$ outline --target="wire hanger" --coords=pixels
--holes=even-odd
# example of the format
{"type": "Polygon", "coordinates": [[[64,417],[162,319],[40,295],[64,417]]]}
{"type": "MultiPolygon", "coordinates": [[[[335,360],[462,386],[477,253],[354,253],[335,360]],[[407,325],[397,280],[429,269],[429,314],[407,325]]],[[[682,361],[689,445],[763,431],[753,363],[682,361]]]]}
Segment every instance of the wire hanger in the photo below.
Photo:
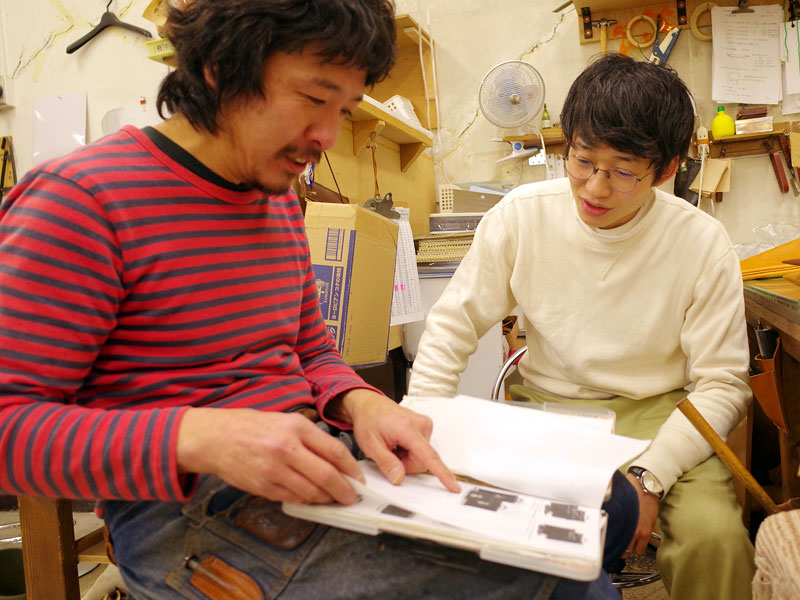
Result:
{"type": "Polygon", "coordinates": [[[113,0],[109,0],[105,12],[102,16],[100,22],[90,31],[82,37],[69,45],[66,49],[67,54],[71,54],[80,48],[109,26],[114,26],[123,28],[142,35],[146,37],[152,37],[152,34],[147,30],[126,22],[120,20],[109,8],[113,0]]]}

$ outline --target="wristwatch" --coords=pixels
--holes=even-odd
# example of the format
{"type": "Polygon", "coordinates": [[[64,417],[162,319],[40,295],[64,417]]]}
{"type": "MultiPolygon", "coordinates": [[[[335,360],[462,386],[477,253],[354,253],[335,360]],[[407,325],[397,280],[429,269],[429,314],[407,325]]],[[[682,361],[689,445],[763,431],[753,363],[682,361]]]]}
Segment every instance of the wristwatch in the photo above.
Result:
{"type": "Polygon", "coordinates": [[[633,474],[640,484],[645,493],[656,496],[660,500],[664,495],[664,488],[655,475],[649,471],[641,467],[636,466],[632,466],[628,468],[627,472],[633,474]]]}

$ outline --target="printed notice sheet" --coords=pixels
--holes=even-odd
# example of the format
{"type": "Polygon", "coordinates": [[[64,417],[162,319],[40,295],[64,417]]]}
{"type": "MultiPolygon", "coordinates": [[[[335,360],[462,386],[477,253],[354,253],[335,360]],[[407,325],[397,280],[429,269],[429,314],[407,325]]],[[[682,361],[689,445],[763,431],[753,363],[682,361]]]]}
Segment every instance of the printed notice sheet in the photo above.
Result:
{"type": "Polygon", "coordinates": [[[409,220],[410,209],[406,207],[394,207],[394,210],[400,213],[401,219],[393,219],[399,226],[397,253],[392,301],[390,326],[394,326],[422,320],[424,316],[412,231],[409,220]]]}
{"type": "Polygon", "coordinates": [[[712,85],[712,99],[718,103],[733,102],[759,104],[777,104],[782,98],[781,69],[779,46],[781,38],[780,31],[783,18],[783,9],[779,4],[750,7],[752,12],[736,13],[734,7],[715,7],[711,8],[713,44],[712,85]]]}

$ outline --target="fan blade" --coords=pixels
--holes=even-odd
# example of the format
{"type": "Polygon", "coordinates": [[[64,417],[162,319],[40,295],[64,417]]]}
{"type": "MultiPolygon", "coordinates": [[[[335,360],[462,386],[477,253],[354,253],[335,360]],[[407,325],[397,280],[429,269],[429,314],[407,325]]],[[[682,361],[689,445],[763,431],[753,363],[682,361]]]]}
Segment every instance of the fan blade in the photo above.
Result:
{"type": "Polygon", "coordinates": [[[527,112],[522,105],[514,105],[506,98],[488,98],[485,102],[485,108],[488,110],[483,110],[484,114],[489,121],[498,126],[503,127],[515,127],[523,124],[530,120],[527,115],[527,112]]]}

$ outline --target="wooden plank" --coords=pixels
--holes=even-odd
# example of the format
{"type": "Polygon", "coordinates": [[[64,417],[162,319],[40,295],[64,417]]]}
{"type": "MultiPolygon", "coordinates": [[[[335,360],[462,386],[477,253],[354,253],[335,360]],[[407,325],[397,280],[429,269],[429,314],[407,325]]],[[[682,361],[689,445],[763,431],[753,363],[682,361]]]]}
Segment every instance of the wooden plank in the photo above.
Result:
{"type": "Polygon", "coordinates": [[[21,529],[27,600],[80,600],[80,593],[77,570],[77,560],[71,506],[71,501],[47,498],[20,496],[18,500],[21,529]]]}
{"type": "Polygon", "coordinates": [[[111,561],[107,554],[105,542],[102,537],[102,528],[100,531],[101,535],[99,541],[79,552],[78,557],[79,562],[103,564],[111,564],[111,561]]]}

